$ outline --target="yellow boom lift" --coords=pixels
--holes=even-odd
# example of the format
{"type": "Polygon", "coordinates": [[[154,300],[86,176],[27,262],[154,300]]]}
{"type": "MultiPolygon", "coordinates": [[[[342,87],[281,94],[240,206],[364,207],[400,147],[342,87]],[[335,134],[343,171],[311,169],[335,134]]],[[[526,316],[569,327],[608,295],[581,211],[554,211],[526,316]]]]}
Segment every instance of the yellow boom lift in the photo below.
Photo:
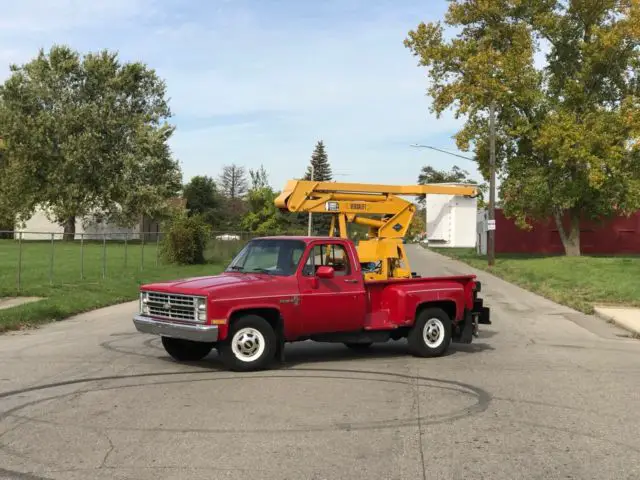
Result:
{"type": "Polygon", "coordinates": [[[370,184],[306,181],[302,180],[290,180],[275,201],[276,207],[283,211],[333,214],[329,235],[334,236],[337,223],[340,238],[348,238],[347,223],[353,223],[370,227],[368,239],[359,241],[357,249],[361,264],[366,267],[365,280],[385,280],[391,278],[411,278],[411,271],[404,247],[403,240],[411,224],[416,208],[413,203],[400,197],[427,194],[439,194],[473,196],[478,194],[477,185],[457,185],[437,184],[398,186],[370,184]]]}

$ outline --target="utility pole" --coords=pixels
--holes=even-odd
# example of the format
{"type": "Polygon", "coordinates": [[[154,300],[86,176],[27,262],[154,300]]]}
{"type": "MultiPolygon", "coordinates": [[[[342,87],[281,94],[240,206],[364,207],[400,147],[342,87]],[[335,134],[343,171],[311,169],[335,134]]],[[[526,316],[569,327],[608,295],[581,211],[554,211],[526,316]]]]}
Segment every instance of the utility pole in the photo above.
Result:
{"type": "MultiPolygon", "coordinates": [[[[312,215],[311,210],[308,214],[308,236],[311,236],[312,228],[312,215]]],[[[311,164],[311,175],[310,180],[314,182],[314,166],[312,162],[311,164]]]]}
{"type": "Polygon", "coordinates": [[[489,118],[490,152],[490,190],[488,216],[488,230],[487,249],[488,265],[493,267],[495,260],[495,190],[496,176],[495,172],[496,168],[495,147],[495,102],[493,99],[490,104],[489,118]]]}

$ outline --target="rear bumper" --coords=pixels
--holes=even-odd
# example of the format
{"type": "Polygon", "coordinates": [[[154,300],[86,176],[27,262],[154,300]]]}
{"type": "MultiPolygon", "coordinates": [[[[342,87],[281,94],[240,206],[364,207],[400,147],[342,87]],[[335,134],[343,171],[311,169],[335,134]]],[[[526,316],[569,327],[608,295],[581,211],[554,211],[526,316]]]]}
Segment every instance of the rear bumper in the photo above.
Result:
{"type": "Polygon", "coordinates": [[[139,332],[200,342],[216,342],[218,339],[218,326],[214,325],[190,324],[184,324],[161,320],[139,315],[135,315],[132,321],[139,332]]]}
{"type": "Polygon", "coordinates": [[[471,310],[472,315],[476,315],[478,318],[478,324],[492,325],[490,317],[490,308],[483,305],[483,299],[475,298],[474,305],[472,311],[471,310]]]}
{"type": "Polygon", "coordinates": [[[491,325],[490,312],[490,308],[483,305],[483,299],[479,298],[478,294],[482,291],[482,285],[480,281],[476,280],[475,285],[473,291],[473,307],[471,311],[472,316],[476,317],[478,324],[482,324],[491,325]]]}

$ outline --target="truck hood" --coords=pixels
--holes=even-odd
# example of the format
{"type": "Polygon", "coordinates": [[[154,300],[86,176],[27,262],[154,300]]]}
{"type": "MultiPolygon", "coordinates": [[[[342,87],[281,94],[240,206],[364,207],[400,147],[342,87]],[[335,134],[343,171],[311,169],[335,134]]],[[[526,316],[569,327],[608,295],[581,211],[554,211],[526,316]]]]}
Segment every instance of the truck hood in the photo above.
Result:
{"type": "Polygon", "coordinates": [[[217,298],[229,296],[236,296],[243,291],[252,292],[264,290],[271,290],[270,286],[276,286],[283,277],[273,276],[264,274],[242,273],[223,273],[211,276],[195,277],[171,281],[146,284],[141,287],[141,290],[145,290],[172,293],[179,293],[191,295],[208,295],[212,293],[217,298]]]}

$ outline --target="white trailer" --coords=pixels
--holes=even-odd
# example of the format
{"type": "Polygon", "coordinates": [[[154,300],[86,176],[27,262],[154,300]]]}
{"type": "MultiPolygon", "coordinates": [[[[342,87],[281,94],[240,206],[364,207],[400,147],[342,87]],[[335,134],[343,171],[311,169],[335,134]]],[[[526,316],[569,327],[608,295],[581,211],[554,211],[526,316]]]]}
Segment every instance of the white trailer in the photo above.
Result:
{"type": "Polygon", "coordinates": [[[477,198],[470,198],[462,196],[437,194],[439,195],[426,195],[426,233],[428,244],[437,247],[460,248],[475,248],[477,244],[477,213],[477,198]]]}

